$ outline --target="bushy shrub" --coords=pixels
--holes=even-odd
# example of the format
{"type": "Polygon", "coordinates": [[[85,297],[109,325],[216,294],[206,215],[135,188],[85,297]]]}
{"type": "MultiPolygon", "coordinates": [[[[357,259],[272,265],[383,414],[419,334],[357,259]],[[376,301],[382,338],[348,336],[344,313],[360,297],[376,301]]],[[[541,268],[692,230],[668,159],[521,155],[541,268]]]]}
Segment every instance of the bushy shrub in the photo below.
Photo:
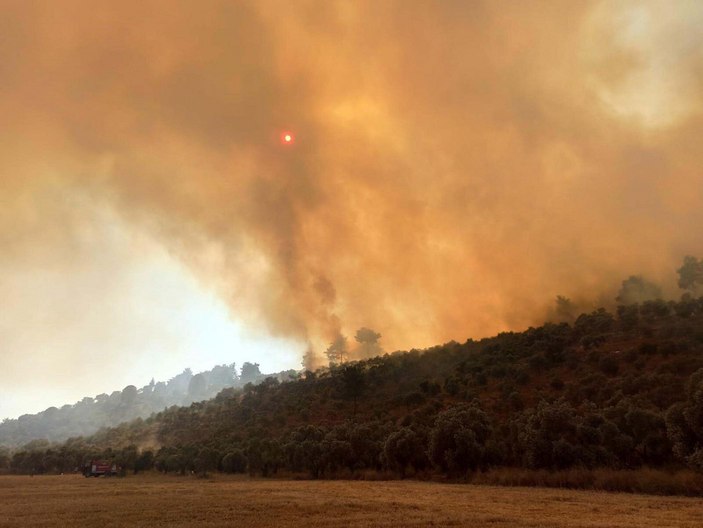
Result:
{"type": "Polygon", "coordinates": [[[434,464],[445,473],[456,476],[460,476],[470,470],[474,470],[486,463],[486,442],[491,431],[491,427],[487,415],[476,402],[453,407],[439,414],[430,435],[429,457],[434,464]]]}

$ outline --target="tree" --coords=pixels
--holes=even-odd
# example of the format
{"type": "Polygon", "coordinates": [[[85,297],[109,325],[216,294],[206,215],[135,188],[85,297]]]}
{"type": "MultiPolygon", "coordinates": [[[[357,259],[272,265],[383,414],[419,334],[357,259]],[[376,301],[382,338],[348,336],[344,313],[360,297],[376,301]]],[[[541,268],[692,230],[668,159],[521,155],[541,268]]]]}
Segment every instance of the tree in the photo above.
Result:
{"type": "Polygon", "coordinates": [[[303,356],[301,364],[303,368],[307,371],[314,371],[318,363],[316,354],[310,343],[308,343],[308,347],[305,352],[303,356]]]}
{"type": "Polygon", "coordinates": [[[154,467],[155,459],[154,454],[151,450],[146,450],[141,453],[138,457],[135,462],[134,469],[135,474],[140,471],[144,471],[152,469],[154,467]]]}
{"type": "Polygon", "coordinates": [[[623,281],[616,300],[619,304],[626,305],[631,305],[653,300],[661,299],[662,295],[661,288],[655,284],[645,279],[641,276],[634,276],[634,275],[623,281]]]}
{"type": "Polygon", "coordinates": [[[219,453],[211,447],[203,447],[198,453],[195,459],[194,464],[197,470],[203,477],[207,476],[207,472],[217,468],[219,457],[219,453]]]}
{"type": "Polygon", "coordinates": [[[356,463],[351,444],[346,438],[339,438],[335,437],[334,430],[327,435],[322,444],[325,459],[327,467],[331,472],[336,472],[338,469],[346,467],[353,470],[356,463]]]}
{"type": "Polygon", "coordinates": [[[619,322],[623,329],[627,330],[631,330],[637,327],[639,323],[639,307],[636,305],[625,306],[620,304],[617,308],[617,313],[619,322]]]}
{"type": "Polygon", "coordinates": [[[664,418],[659,413],[637,407],[633,405],[624,416],[624,429],[634,440],[634,450],[643,463],[659,464],[668,458],[671,452],[670,442],[667,436],[667,432],[664,418]]]}
{"type": "Polygon", "coordinates": [[[599,309],[589,314],[582,314],[575,320],[574,327],[577,332],[582,335],[593,334],[600,334],[611,331],[614,324],[614,316],[601,307],[599,309]]]}
{"type": "Polygon", "coordinates": [[[340,334],[330,345],[326,350],[325,353],[328,359],[330,366],[336,365],[344,363],[347,356],[347,338],[340,334]]]}
{"type": "Polygon", "coordinates": [[[675,404],[668,410],[666,417],[667,434],[672,444],[673,450],[677,457],[689,464],[693,468],[703,472],[703,368],[690,375],[686,390],[687,401],[675,404]]]}
{"type": "Polygon", "coordinates": [[[136,462],[138,458],[138,451],[136,445],[129,445],[118,452],[116,456],[116,462],[121,468],[121,472],[123,476],[127,471],[131,469],[137,474],[136,462]]]}
{"type": "Polygon", "coordinates": [[[355,419],[357,408],[357,402],[359,398],[363,393],[366,387],[366,379],[363,371],[360,365],[355,364],[353,365],[347,365],[343,367],[340,374],[341,387],[342,396],[346,399],[353,401],[353,408],[352,419],[355,419]]]}
{"type": "Polygon", "coordinates": [[[122,405],[129,406],[133,405],[136,401],[138,393],[137,388],[133,385],[127,385],[123,390],[121,394],[121,398],[120,400],[122,405]]]}
{"type": "Polygon", "coordinates": [[[383,451],[386,462],[390,468],[400,473],[401,478],[405,478],[406,472],[408,467],[412,467],[416,471],[424,467],[427,462],[424,452],[425,448],[419,435],[414,431],[408,427],[404,427],[390,434],[386,440],[383,451]]]}
{"type": "Polygon", "coordinates": [[[569,298],[559,295],[556,298],[554,312],[556,322],[561,322],[572,323],[575,319],[577,314],[577,310],[573,302],[569,298]]]}
{"type": "Polygon", "coordinates": [[[487,461],[486,444],[491,431],[491,427],[487,416],[477,403],[458,405],[439,414],[430,435],[429,457],[434,464],[445,472],[451,475],[460,476],[470,470],[474,470],[484,465],[487,461]]]}
{"type": "Polygon", "coordinates": [[[380,458],[383,448],[383,440],[387,433],[384,429],[376,426],[372,426],[365,424],[351,424],[347,423],[348,436],[347,436],[352,448],[355,466],[370,468],[380,469],[380,458]]]}
{"type": "Polygon", "coordinates": [[[553,403],[540,401],[537,408],[525,414],[525,422],[520,435],[520,443],[524,452],[526,466],[533,468],[563,468],[572,465],[577,458],[573,444],[577,430],[577,426],[574,408],[561,400],[553,403]]]}
{"type": "Polygon", "coordinates": [[[381,338],[381,334],[374,331],[374,330],[364,327],[358,329],[354,337],[358,345],[355,352],[357,357],[361,359],[365,359],[383,355],[383,350],[379,344],[379,339],[381,338]]]}
{"type": "Polygon", "coordinates": [[[201,401],[206,399],[208,395],[207,392],[207,381],[205,376],[201,373],[195,375],[190,379],[188,387],[187,399],[190,401],[201,401]]]}
{"type": "Polygon", "coordinates": [[[224,472],[231,473],[242,473],[246,472],[247,466],[247,458],[244,452],[240,449],[233,449],[224,456],[222,460],[222,468],[224,472]]]}
{"type": "Polygon", "coordinates": [[[671,309],[670,304],[661,299],[654,300],[650,300],[643,302],[639,309],[640,315],[646,320],[651,320],[667,316],[671,313],[671,309]]]}
{"type": "Polygon", "coordinates": [[[680,288],[694,293],[698,292],[703,284],[703,259],[699,260],[692,256],[686,256],[684,258],[682,267],[677,270],[679,277],[678,284],[680,288]]]}
{"type": "Polygon", "coordinates": [[[212,392],[216,392],[224,388],[233,386],[237,378],[236,367],[236,363],[228,364],[216,365],[207,376],[208,385],[214,388],[212,392]]]}
{"type": "Polygon", "coordinates": [[[9,449],[3,446],[0,446],[0,473],[3,473],[8,467],[11,459],[10,457],[10,453],[9,449]]]}
{"type": "Polygon", "coordinates": [[[325,436],[325,430],[311,425],[299,427],[290,434],[288,441],[284,446],[284,450],[290,468],[294,471],[308,471],[312,478],[318,478],[323,471],[326,464],[323,454],[323,440],[325,436]]]}
{"type": "Polygon", "coordinates": [[[245,362],[242,366],[241,370],[240,379],[242,383],[255,383],[262,375],[259,368],[259,364],[255,363],[245,362]]]}

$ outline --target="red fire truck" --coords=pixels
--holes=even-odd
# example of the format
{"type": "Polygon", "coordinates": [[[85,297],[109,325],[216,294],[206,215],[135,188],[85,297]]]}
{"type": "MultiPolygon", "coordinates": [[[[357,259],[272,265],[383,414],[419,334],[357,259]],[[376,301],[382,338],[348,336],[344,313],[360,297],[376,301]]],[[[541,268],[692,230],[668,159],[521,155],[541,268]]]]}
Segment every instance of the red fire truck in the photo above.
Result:
{"type": "Polygon", "coordinates": [[[83,472],[85,477],[98,477],[102,475],[107,477],[117,475],[119,469],[117,465],[110,462],[99,460],[92,460],[85,464],[83,472]]]}

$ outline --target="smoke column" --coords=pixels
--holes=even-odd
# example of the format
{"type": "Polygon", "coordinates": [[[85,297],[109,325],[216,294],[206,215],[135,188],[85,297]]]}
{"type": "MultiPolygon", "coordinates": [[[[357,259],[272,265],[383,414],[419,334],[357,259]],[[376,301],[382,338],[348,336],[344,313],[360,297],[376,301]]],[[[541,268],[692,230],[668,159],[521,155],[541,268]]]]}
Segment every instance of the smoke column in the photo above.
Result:
{"type": "MultiPolygon", "coordinates": [[[[32,263],[64,277],[80,272],[76,244],[101,214],[115,214],[135,232],[148,233],[228,303],[233,316],[263,331],[322,348],[341,332],[348,336],[364,325],[381,332],[386,350],[477,337],[541,322],[557,293],[580,299],[612,298],[622,278],[641,272],[675,293],[674,271],[684,254],[701,254],[703,245],[702,40],[703,9],[699,2],[678,2],[675,9],[660,2],[492,2],[438,1],[278,2],[56,1],[0,1],[0,239],[5,292],[20,269],[32,263]],[[282,146],[281,135],[290,132],[296,141],[282,146]]],[[[109,273],[97,258],[90,270],[109,273]]]]}

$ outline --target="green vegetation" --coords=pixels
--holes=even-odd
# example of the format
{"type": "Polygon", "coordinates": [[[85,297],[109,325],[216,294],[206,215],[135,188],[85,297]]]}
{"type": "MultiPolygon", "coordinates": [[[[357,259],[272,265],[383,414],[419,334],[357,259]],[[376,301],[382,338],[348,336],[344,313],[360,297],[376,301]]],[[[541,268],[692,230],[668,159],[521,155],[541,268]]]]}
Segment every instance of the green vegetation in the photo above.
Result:
{"type": "Polygon", "coordinates": [[[169,409],[83,438],[72,438],[60,445],[37,441],[11,453],[0,453],[5,472],[67,472],[93,457],[113,459],[131,472],[153,468],[166,473],[248,472],[253,475],[306,474],[311,478],[348,477],[371,471],[387,475],[425,477],[435,474],[462,479],[478,471],[512,468],[555,471],[571,469],[703,469],[703,300],[686,296],[679,302],[651,301],[619,308],[615,315],[602,309],[578,317],[574,324],[549,324],[518,333],[503,333],[493,338],[396,353],[310,372],[285,382],[271,377],[256,385],[224,389],[212,400],[169,409]]]}
{"type": "MultiPolygon", "coordinates": [[[[573,485],[602,481],[619,489],[648,489],[640,475],[656,475],[656,483],[666,474],[694,475],[651,487],[668,491],[703,492],[703,299],[691,295],[701,282],[700,262],[688,256],[679,274],[686,292],[678,303],[654,299],[618,305],[615,314],[602,308],[576,317],[572,323],[550,323],[521,332],[507,332],[491,338],[384,355],[352,362],[346,361],[347,343],[341,335],[328,349],[329,368],[262,379],[256,365],[246,364],[237,383],[245,386],[224,388],[215,398],[182,407],[173,406],[155,414],[57,444],[36,440],[13,451],[0,450],[0,472],[69,472],[93,457],[114,460],[124,469],[136,472],[152,468],[165,473],[246,473],[263,476],[303,474],[315,479],[366,475],[486,479],[551,482],[569,474],[573,485]]],[[[620,300],[651,296],[658,288],[634,275],[623,283],[620,300]]],[[[192,376],[188,384],[189,397],[202,399],[212,387],[212,374],[192,376]]],[[[364,327],[354,337],[361,348],[378,351],[380,335],[364,327]]],[[[119,401],[139,402],[145,390],[124,390],[119,401]]],[[[559,296],[557,304],[562,313],[574,309],[569,300],[559,296]]]]}

